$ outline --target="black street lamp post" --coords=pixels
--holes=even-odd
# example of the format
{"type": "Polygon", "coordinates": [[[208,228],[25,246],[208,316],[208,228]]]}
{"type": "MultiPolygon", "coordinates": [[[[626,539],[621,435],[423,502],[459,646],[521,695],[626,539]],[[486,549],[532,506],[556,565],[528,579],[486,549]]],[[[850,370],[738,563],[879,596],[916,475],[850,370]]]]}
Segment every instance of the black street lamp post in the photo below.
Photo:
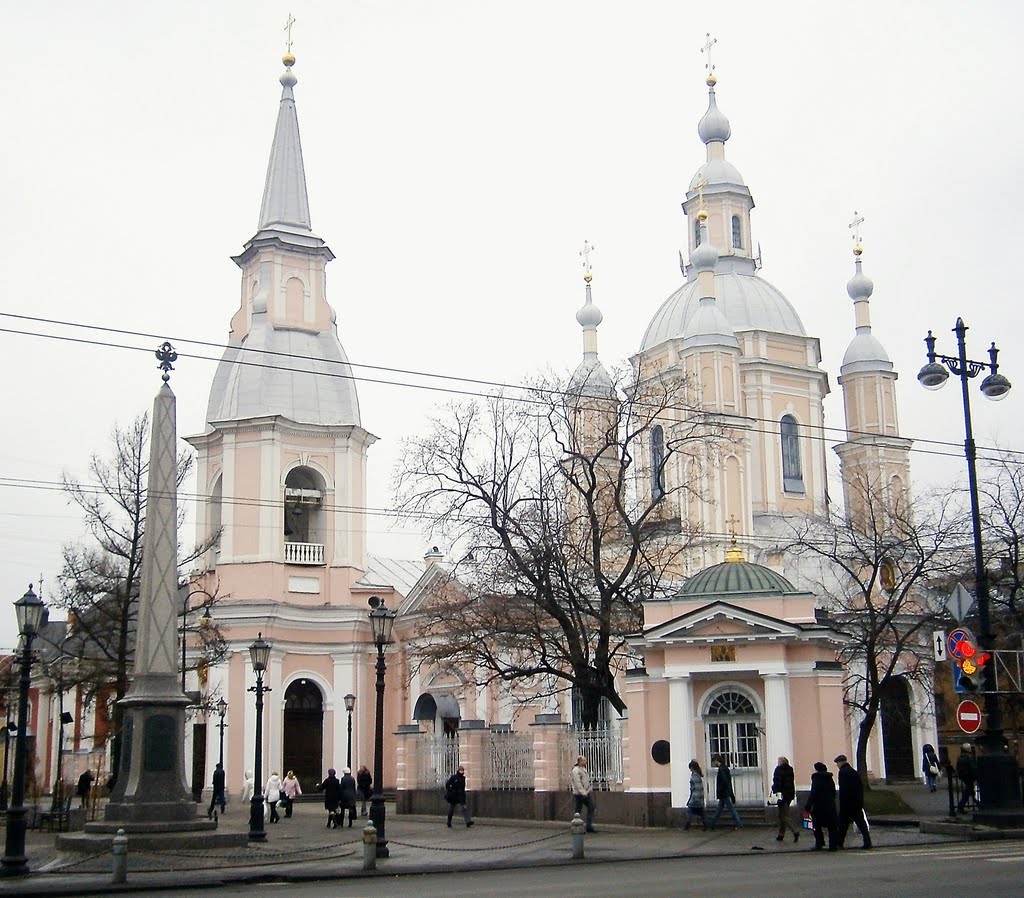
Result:
{"type": "Polygon", "coordinates": [[[272,645],[264,640],[260,632],[257,639],[250,647],[251,664],[256,676],[256,684],[248,690],[256,694],[255,713],[255,747],[253,796],[251,800],[249,841],[261,842],[266,840],[264,821],[264,801],[262,781],[262,728],[263,694],[272,690],[263,684],[263,679],[267,666],[272,645]]]}
{"type": "MultiPolygon", "coordinates": [[[[989,399],[1000,400],[1012,389],[1009,380],[998,372],[998,351],[993,341],[989,350],[989,363],[973,361],[967,358],[965,336],[968,328],[959,317],[953,330],[957,337],[958,353],[955,357],[937,354],[935,350],[936,339],[929,330],[926,340],[928,363],[919,371],[918,380],[925,388],[933,390],[941,388],[948,378],[947,369],[959,378],[961,383],[965,433],[965,451],[972,522],[977,607],[980,627],[979,640],[981,650],[992,653],[996,641],[991,626],[989,585],[984,560],[975,446],[971,416],[968,381],[985,371],[989,372],[980,385],[981,392],[989,399]]],[[[978,783],[980,791],[980,809],[983,814],[1011,809],[1020,810],[1020,785],[1015,761],[1006,750],[999,702],[995,690],[994,661],[984,667],[984,701],[986,717],[986,731],[977,741],[985,750],[978,758],[978,783]]]]}
{"type": "Polygon", "coordinates": [[[385,827],[385,801],[382,788],[383,768],[383,732],[384,696],[386,665],[384,658],[384,647],[390,643],[392,630],[397,613],[384,607],[383,601],[373,596],[369,601],[372,607],[369,616],[375,645],[377,649],[376,674],[376,710],[374,756],[373,792],[371,800],[370,818],[376,830],[377,836],[376,857],[381,858],[389,857],[385,827]]]}
{"type": "Polygon", "coordinates": [[[8,717],[5,725],[3,729],[4,741],[4,754],[2,778],[0,781],[0,810],[6,811],[8,808],[8,757],[10,737],[11,732],[17,732],[17,727],[11,719],[8,708],[8,717]]]}
{"type": "Polygon", "coordinates": [[[217,710],[219,717],[219,721],[217,725],[219,730],[219,762],[222,770],[224,761],[224,730],[226,726],[225,721],[225,715],[228,707],[227,703],[222,696],[217,703],[217,710]]]}
{"type": "Polygon", "coordinates": [[[347,712],[347,766],[351,771],[352,767],[352,716],[356,700],[356,696],[350,693],[344,696],[344,705],[347,712]]]}
{"type": "Polygon", "coordinates": [[[14,768],[12,785],[11,806],[7,812],[5,853],[0,862],[0,874],[7,876],[23,875],[29,873],[27,858],[25,854],[26,814],[24,799],[26,772],[26,737],[31,666],[31,645],[44,620],[45,607],[30,585],[28,591],[15,603],[15,607],[22,644],[18,702],[18,727],[15,746],[14,768]]]}

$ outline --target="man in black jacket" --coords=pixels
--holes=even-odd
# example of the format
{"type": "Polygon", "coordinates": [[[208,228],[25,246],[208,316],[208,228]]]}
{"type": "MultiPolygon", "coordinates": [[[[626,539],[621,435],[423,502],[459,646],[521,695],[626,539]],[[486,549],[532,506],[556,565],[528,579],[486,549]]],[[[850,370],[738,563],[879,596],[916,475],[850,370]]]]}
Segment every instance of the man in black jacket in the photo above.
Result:
{"type": "Polygon", "coordinates": [[[215,770],[212,776],[212,794],[211,801],[208,811],[208,818],[212,819],[216,805],[220,804],[220,811],[222,815],[225,811],[226,807],[225,782],[225,772],[221,763],[217,763],[215,770]]]}
{"type": "Polygon", "coordinates": [[[717,767],[716,780],[716,795],[718,802],[716,813],[710,825],[710,829],[716,829],[723,810],[728,809],[732,817],[735,829],[744,828],[735,806],[735,796],[732,785],[731,774],[725,756],[716,753],[711,760],[712,766],[717,767]]]}
{"type": "Polygon", "coordinates": [[[840,754],[834,760],[839,766],[838,781],[839,809],[838,846],[842,849],[851,822],[857,826],[863,838],[863,849],[872,849],[872,844],[869,830],[864,814],[864,797],[863,784],[859,774],[848,762],[847,756],[840,754]]]}

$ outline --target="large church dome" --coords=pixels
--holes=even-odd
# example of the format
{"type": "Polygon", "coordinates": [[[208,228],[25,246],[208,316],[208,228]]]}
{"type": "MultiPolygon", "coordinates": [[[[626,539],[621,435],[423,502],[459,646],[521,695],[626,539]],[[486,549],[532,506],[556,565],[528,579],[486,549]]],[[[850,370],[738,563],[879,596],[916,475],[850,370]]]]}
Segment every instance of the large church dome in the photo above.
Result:
{"type": "MultiPolygon", "coordinates": [[[[779,290],[759,276],[736,272],[716,272],[714,281],[717,303],[735,332],[758,330],[802,336],[807,335],[795,309],[779,290]]],[[[646,351],[666,341],[685,336],[687,325],[699,306],[698,279],[692,279],[667,298],[654,315],[643,337],[640,351],[646,351]]]]}
{"type": "Polygon", "coordinates": [[[705,569],[687,580],[680,589],[678,595],[688,597],[698,596],[763,595],[794,594],[798,591],[789,580],[769,568],[750,562],[729,560],[705,569]]]}
{"type": "Polygon", "coordinates": [[[253,315],[253,327],[241,345],[229,345],[219,364],[211,389],[207,415],[208,423],[275,415],[279,415],[297,423],[324,425],[361,425],[360,413],[354,378],[345,353],[332,328],[320,333],[276,328],[261,315],[253,315]]]}

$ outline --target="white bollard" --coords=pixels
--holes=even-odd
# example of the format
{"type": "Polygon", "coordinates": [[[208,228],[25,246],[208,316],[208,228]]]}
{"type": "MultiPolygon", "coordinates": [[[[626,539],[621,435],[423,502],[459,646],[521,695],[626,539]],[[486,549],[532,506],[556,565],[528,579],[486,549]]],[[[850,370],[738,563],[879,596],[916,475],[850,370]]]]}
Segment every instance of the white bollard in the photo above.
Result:
{"type": "Polygon", "coordinates": [[[363,832],[363,846],[364,850],[363,859],[363,870],[376,870],[377,836],[377,832],[372,822],[367,822],[363,832]]]}
{"type": "Polygon", "coordinates": [[[573,818],[570,824],[570,830],[572,838],[572,855],[573,859],[584,859],[584,842],[585,824],[579,813],[576,813],[573,818]]]}
{"type": "Polygon", "coordinates": [[[126,882],[127,876],[127,861],[128,839],[123,829],[119,829],[112,841],[112,883],[118,884],[126,882]]]}

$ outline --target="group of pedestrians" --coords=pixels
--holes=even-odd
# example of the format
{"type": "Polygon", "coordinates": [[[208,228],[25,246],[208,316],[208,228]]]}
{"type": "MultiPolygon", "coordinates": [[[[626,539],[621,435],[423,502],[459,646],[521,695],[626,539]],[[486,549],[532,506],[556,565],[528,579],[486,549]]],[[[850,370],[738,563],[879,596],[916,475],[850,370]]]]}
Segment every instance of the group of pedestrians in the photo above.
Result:
{"type": "Polygon", "coordinates": [[[811,791],[804,809],[810,813],[815,839],[813,850],[822,850],[825,846],[825,833],[828,833],[828,851],[834,851],[843,848],[850,825],[854,824],[861,833],[864,849],[872,849],[870,831],[864,811],[864,789],[860,775],[849,763],[846,755],[840,754],[833,760],[838,766],[838,789],[839,807],[837,816],[835,799],[837,790],[832,774],[823,762],[815,762],[811,781],[811,791]]]}
{"type": "Polygon", "coordinates": [[[734,829],[743,829],[743,824],[735,806],[736,797],[733,789],[731,772],[722,754],[712,755],[711,764],[716,770],[716,789],[717,809],[714,817],[709,823],[705,816],[705,796],[704,773],[697,759],[692,759],[688,766],[690,773],[689,785],[690,789],[686,805],[687,811],[687,819],[683,829],[689,830],[695,817],[700,817],[703,830],[716,829],[723,811],[728,810],[733,822],[734,829]]]}
{"type": "Polygon", "coordinates": [[[357,818],[357,798],[362,797],[360,815],[365,818],[368,814],[367,805],[372,793],[373,777],[367,767],[363,764],[354,777],[349,767],[343,768],[342,775],[339,779],[334,768],[329,768],[323,781],[316,786],[316,791],[324,793],[324,807],[327,812],[326,828],[338,828],[344,826],[347,817],[349,829],[357,818]]]}

